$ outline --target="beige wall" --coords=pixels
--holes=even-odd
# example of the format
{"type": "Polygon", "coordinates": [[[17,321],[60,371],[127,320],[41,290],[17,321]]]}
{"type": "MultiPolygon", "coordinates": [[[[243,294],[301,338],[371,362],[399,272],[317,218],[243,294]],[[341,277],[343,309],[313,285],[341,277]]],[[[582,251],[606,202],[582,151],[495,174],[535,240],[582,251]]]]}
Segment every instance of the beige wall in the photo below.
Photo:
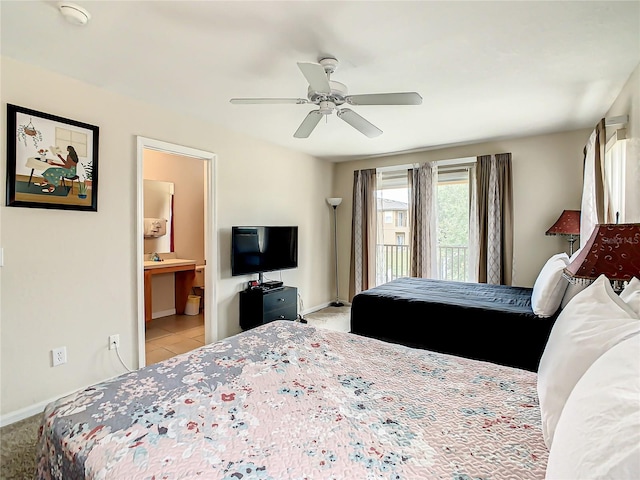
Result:
{"type": "Polygon", "coordinates": [[[334,195],[344,199],[338,213],[339,248],[340,252],[339,281],[342,298],[348,299],[349,263],[353,172],[360,169],[425,162],[507,152],[511,152],[513,160],[513,187],[515,218],[514,225],[514,284],[520,286],[532,286],[542,266],[552,254],[568,250],[568,242],[561,237],[547,237],[544,233],[555,221],[563,209],[580,209],[582,175],[583,147],[590,133],[589,129],[563,133],[493,142],[400,155],[348,162],[337,164],[334,173],[334,195]]]}
{"type": "Polygon", "coordinates": [[[605,117],[615,117],[628,114],[629,119],[626,129],[627,146],[626,151],[626,164],[625,199],[625,216],[621,221],[628,223],[640,223],[640,63],[631,75],[620,93],[607,113],[605,117]]]}
{"type": "Polygon", "coordinates": [[[204,233],[205,171],[205,164],[203,160],[145,149],[143,163],[143,179],[171,182],[174,184],[174,251],[178,258],[195,259],[197,265],[204,264],[205,258],[204,233]]]}
{"type": "MultiPolygon", "coordinates": [[[[347,299],[351,221],[351,189],[354,169],[512,151],[514,157],[515,247],[515,284],[531,285],[545,260],[553,253],[568,248],[563,238],[543,236],[564,208],[577,209],[580,204],[582,149],[590,130],[487,143],[399,156],[332,164],[235,133],[221,127],[117,95],[79,81],[2,57],[0,66],[1,132],[6,131],[6,103],[10,103],[100,126],[98,213],[0,206],[0,245],[4,250],[4,265],[0,270],[0,422],[5,423],[37,412],[46,402],[63,394],[125,372],[114,352],[107,349],[109,334],[120,333],[122,357],[130,367],[137,367],[136,216],[136,135],[212,152],[217,155],[215,184],[217,261],[215,320],[220,339],[238,332],[238,293],[250,277],[230,277],[230,230],[232,225],[265,224],[299,225],[299,268],[282,272],[283,283],[298,287],[306,311],[334,299],[332,240],[332,210],[325,202],[326,197],[339,196],[345,200],[337,209],[341,298],[347,299]],[[50,349],[62,346],[68,349],[68,364],[51,368],[50,349]],[[76,260],[71,263],[65,257],[69,249],[76,260]]],[[[637,69],[610,113],[619,115],[630,104],[630,130],[638,137],[640,96],[637,69]]],[[[1,135],[0,155],[6,159],[6,136],[1,135]]],[[[0,165],[0,178],[6,178],[6,162],[0,165]]],[[[0,196],[5,197],[5,184],[1,181],[0,196]]]]}
{"type": "Polygon", "coordinates": [[[614,117],[624,115],[629,115],[629,122],[627,126],[627,138],[640,139],[640,63],[630,76],[622,90],[619,94],[606,114],[606,117],[614,117]]]}
{"type": "MultiPolygon", "coordinates": [[[[325,200],[332,191],[332,164],[235,133],[218,126],[117,95],[58,74],[2,57],[0,67],[1,111],[6,112],[7,102],[99,126],[99,193],[97,213],[0,206],[0,244],[4,249],[5,264],[0,270],[0,338],[1,421],[5,423],[38,411],[44,403],[68,392],[125,372],[114,352],[107,349],[109,334],[120,333],[122,358],[131,367],[137,367],[136,214],[137,209],[136,140],[139,135],[215,153],[217,157],[215,186],[217,259],[215,320],[220,338],[238,333],[238,293],[250,277],[230,277],[230,230],[232,225],[261,223],[299,225],[299,268],[282,272],[283,283],[297,287],[306,308],[325,304],[333,298],[333,264],[329,261],[333,219],[325,200]],[[67,346],[68,364],[51,368],[51,348],[67,346]],[[69,251],[75,260],[67,261],[69,251]]],[[[0,155],[6,159],[6,137],[2,135],[0,155]]],[[[6,162],[1,161],[0,177],[6,178],[6,162]]],[[[6,114],[2,113],[0,129],[6,131],[6,114]]],[[[3,181],[0,196],[4,198],[5,186],[3,181]]]]}
{"type": "MultiPolygon", "coordinates": [[[[204,227],[205,177],[205,164],[203,160],[145,149],[143,161],[143,179],[172,182],[174,186],[174,250],[177,258],[194,259],[197,265],[203,265],[205,261],[204,227]]],[[[153,275],[152,296],[153,302],[152,306],[153,318],[163,313],[166,315],[175,310],[174,281],[174,274],[153,275]]],[[[154,239],[145,239],[145,253],[151,253],[158,250],[153,248],[154,239]]]]}
{"type": "MultiPolygon", "coordinates": [[[[521,286],[532,286],[544,262],[554,253],[569,249],[563,237],[547,237],[543,234],[553,223],[564,209],[580,209],[582,180],[583,148],[593,128],[584,130],[449,148],[337,164],[334,173],[334,195],[345,198],[340,208],[338,220],[340,263],[339,269],[340,297],[348,299],[348,292],[353,171],[360,169],[506,152],[513,153],[513,168],[515,221],[514,226],[514,271],[513,284],[521,286]]],[[[608,117],[628,115],[627,137],[640,143],[640,63],[631,75],[621,91],[616,95],[610,108],[603,116],[608,117]]],[[[640,147],[631,160],[636,172],[640,171],[640,147]]],[[[634,202],[640,195],[636,192],[634,202]]]]}

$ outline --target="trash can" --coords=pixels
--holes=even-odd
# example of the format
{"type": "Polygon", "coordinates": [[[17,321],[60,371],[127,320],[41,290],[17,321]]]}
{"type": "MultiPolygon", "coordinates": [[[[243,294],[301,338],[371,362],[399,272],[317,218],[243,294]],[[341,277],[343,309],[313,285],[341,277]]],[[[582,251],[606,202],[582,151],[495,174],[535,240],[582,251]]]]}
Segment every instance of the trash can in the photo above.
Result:
{"type": "Polygon", "coordinates": [[[189,295],[187,301],[185,308],[184,315],[198,315],[200,310],[200,303],[201,297],[196,295],[189,295]]]}

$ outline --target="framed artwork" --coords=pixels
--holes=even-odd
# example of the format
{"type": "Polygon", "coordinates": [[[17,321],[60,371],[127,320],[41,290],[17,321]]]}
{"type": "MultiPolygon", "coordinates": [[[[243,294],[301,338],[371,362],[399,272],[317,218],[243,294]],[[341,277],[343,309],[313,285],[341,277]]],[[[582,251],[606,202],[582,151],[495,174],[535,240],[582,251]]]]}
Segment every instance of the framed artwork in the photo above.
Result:
{"type": "Polygon", "coordinates": [[[7,104],[7,171],[6,206],[92,211],[97,211],[98,167],[98,151],[99,127],[14,105],[7,104]]]}

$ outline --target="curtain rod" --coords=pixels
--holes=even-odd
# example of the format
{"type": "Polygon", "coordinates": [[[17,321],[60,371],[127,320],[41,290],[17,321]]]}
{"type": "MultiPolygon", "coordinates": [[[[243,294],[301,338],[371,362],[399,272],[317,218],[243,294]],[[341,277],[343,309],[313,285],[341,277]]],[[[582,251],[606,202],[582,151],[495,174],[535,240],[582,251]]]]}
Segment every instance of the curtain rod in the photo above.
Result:
{"type": "Polygon", "coordinates": [[[605,118],[605,126],[624,125],[628,124],[628,115],[623,115],[621,116],[620,116],[605,118]]]}

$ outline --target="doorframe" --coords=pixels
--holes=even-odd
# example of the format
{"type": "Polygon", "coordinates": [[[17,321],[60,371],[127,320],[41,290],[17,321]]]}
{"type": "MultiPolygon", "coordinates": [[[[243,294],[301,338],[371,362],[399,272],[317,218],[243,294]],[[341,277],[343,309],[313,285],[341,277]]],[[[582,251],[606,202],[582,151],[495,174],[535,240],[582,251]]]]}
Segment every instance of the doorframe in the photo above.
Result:
{"type": "Polygon", "coordinates": [[[204,281],[205,343],[210,343],[218,339],[217,304],[216,300],[217,282],[217,276],[213,274],[218,271],[217,266],[217,246],[215,233],[217,229],[216,188],[216,171],[217,157],[214,153],[141,136],[137,136],[137,172],[136,177],[137,199],[136,229],[136,259],[137,295],[138,367],[146,366],[145,345],[144,284],[144,214],[143,163],[144,149],[199,159],[205,161],[205,203],[204,207],[205,257],[204,281]]]}

